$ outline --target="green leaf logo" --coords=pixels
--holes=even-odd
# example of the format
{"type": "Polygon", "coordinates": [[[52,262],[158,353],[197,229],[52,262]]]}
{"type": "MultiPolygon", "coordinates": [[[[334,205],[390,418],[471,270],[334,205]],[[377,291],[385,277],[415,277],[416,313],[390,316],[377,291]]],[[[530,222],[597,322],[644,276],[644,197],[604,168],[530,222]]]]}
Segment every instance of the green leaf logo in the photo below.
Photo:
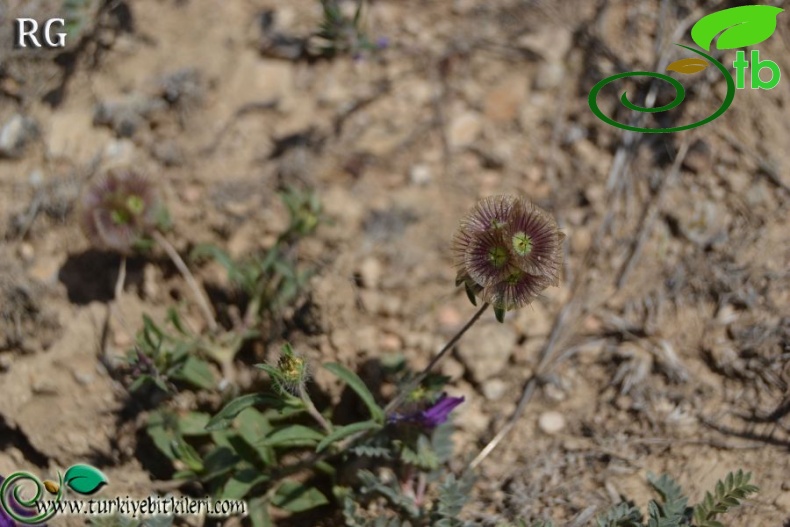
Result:
{"type": "Polygon", "coordinates": [[[691,36],[695,43],[702,48],[709,52],[714,39],[718,34],[722,33],[715,46],[719,49],[733,49],[757,44],[769,38],[776,29],[776,18],[783,9],[771,6],[761,5],[749,5],[727,9],[713,13],[702,18],[694,25],[691,31],[691,36]]]}
{"type": "Polygon", "coordinates": [[[74,465],[65,472],[64,481],[67,486],[79,494],[87,495],[96,492],[99,488],[108,483],[106,476],[100,470],[88,465],[74,465]]]}

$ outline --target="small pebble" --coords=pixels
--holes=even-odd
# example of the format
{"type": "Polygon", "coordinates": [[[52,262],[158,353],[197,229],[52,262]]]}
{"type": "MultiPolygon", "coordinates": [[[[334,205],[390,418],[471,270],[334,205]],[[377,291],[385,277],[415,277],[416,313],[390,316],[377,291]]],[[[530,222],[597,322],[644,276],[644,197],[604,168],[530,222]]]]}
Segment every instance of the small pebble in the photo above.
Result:
{"type": "Polygon", "coordinates": [[[94,379],[94,375],[85,372],[73,371],[73,376],[77,383],[81,385],[88,385],[92,383],[94,379]]]}
{"type": "Polygon", "coordinates": [[[427,165],[421,164],[412,166],[409,173],[411,183],[415,185],[422,186],[426,185],[432,181],[432,175],[430,169],[427,165]]]}
{"type": "Polygon", "coordinates": [[[382,274],[382,269],[381,265],[377,259],[372,257],[369,257],[364,259],[360,266],[359,272],[364,286],[369,289],[373,289],[377,288],[382,274]]]}
{"type": "Polygon", "coordinates": [[[31,387],[32,392],[37,395],[57,395],[58,391],[57,387],[50,380],[44,379],[41,379],[34,381],[31,387]]]}
{"type": "Polygon", "coordinates": [[[22,260],[29,263],[34,259],[35,255],[35,251],[32,245],[28,243],[22,243],[19,247],[19,255],[22,260]]]}
{"type": "Polygon", "coordinates": [[[485,398],[490,401],[495,401],[501,399],[504,395],[507,389],[505,382],[500,379],[495,378],[487,381],[482,384],[482,392],[485,398]]]}
{"type": "Polygon", "coordinates": [[[396,334],[386,333],[381,335],[379,339],[379,345],[382,350],[389,351],[398,351],[402,349],[403,344],[401,340],[396,334]]]}
{"type": "Polygon", "coordinates": [[[564,417],[561,413],[554,411],[548,411],[540,415],[538,425],[541,430],[548,435],[555,435],[560,432],[565,428],[566,422],[564,417]]]}
{"type": "Polygon", "coordinates": [[[544,386],[544,393],[546,397],[554,401],[560,402],[565,400],[567,396],[565,392],[561,388],[551,383],[549,383],[544,386]]]}
{"type": "Polygon", "coordinates": [[[117,348],[126,349],[132,345],[132,339],[124,330],[120,329],[115,329],[113,336],[113,343],[117,348]]]}
{"type": "Polygon", "coordinates": [[[0,157],[17,157],[21,155],[26,145],[38,135],[38,128],[34,120],[21,114],[15,114],[5,123],[0,128],[0,157]]]}

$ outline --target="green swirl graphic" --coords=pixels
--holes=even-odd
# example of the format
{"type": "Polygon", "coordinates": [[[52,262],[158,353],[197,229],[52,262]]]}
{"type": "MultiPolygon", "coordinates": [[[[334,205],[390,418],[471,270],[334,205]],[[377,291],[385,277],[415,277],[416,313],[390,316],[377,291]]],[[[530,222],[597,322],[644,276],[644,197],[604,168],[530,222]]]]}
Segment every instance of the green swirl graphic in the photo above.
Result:
{"type": "Polygon", "coordinates": [[[636,76],[645,76],[660,79],[670,83],[676,89],[676,97],[668,104],[660,107],[646,108],[631,103],[627,97],[627,93],[623,92],[620,100],[623,105],[632,110],[645,113],[653,113],[666,111],[674,108],[683,102],[685,95],[685,90],[679,82],[671,77],[660,73],[640,71],[617,74],[606,78],[597,83],[589,93],[588,102],[591,109],[598,118],[610,125],[626,130],[645,133],[668,133],[686,130],[707,124],[722,115],[729,107],[734,100],[735,92],[735,84],[731,75],[721,63],[703,52],[681,44],[675,44],[705,58],[715,65],[724,76],[727,83],[727,93],[725,99],[715,113],[699,121],[685,125],[667,128],[646,128],[633,126],[620,123],[606,116],[597,105],[597,96],[601,89],[609,83],[622,78],[636,76]]]}
{"type": "MultiPolygon", "coordinates": [[[[13,496],[14,501],[22,507],[34,509],[44,493],[44,485],[40,479],[31,474],[24,472],[16,472],[6,478],[0,488],[0,505],[12,519],[23,524],[32,525],[42,523],[52,518],[57,513],[53,507],[49,512],[42,512],[35,516],[28,516],[20,515],[9,502],[9,493],[13,496]],[[30,480],[34,482],[36,487],[36,492],[35,496],[27,500],[23,499],[19,494],[20,487],[18,485],[14,486],[19,480],[30,480]],[[9,492],[13,485],[13,491],[9,492]]],[[[63,484],[62,476],[58,473],[59,481],[59,489],[54,501],[58,502],[62,500],[63,484]]]]}

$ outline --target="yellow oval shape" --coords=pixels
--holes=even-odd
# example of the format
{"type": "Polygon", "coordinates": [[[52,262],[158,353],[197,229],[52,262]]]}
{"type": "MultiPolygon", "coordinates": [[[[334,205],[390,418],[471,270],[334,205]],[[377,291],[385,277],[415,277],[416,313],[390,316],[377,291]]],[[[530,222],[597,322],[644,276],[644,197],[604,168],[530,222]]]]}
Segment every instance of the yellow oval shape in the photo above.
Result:
{"type": "Polygon", "coordinates": [[[686,58],[675,61],[668,65],[667,70],[670,71],[675,71],[682,74],[693,74],[702,71],[708,67],[709,65],[708,61],[700,58],[686,58]]]}
{"type": "Polygon", "coordinates": [[[45,480],[43,483],[47,491],[52,494],[57,494],[59,487],[58,483],[55,482],[50,480],[45,480]]]}

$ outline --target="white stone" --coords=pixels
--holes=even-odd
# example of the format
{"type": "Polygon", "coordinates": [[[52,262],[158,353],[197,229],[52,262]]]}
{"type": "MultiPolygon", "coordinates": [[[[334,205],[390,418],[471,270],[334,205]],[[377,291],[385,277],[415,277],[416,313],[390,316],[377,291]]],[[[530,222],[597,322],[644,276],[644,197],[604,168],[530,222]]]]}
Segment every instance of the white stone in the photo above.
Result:
{"type": "Polygon", "coordinates": [[[500,399],[504,396],[507,389],[506,383],[500,379],[495,378],[487,381],[482,385],[482,392],[485,398],[490,401],[495,401],[500,399]]]}
{"type": "Polygon", "coordinates": [[[565,428],[566,424],[565,418],[561,413],[554,411],[547,411],[540,415],[538,422],[539,429],[549,435],[554,435],[560,432],[565,428]]]}
{"type": "Polygon", "coordinates": [[[421,164],[412,166],[409,172],[409,177],[412,184],[422,186],[426,185],[432,181],[432,175],[430,169],[427,165],[421,164]]]}

